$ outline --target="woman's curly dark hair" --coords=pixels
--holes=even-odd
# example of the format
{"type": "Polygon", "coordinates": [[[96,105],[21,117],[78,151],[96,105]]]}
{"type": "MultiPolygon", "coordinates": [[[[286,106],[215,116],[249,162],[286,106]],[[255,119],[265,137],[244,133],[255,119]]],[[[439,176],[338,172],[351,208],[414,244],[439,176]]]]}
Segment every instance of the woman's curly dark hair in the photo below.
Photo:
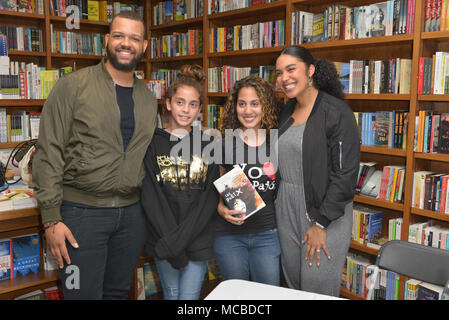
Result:
{"type": "Polygon", "coordinates": [[[246,87],[252,87],[256,92],[262,107],[262,118],[260,126],[261,129],[265,129],[268,136],[271,129],[278,127],[279,102],[276,96],[274,87],[272,84],[265,80],[256,76],[248,76],[236,82],[233,87],[231,93],[228,97],[224,106],[222,125],[221,130],[224,137],[225,129],[237,129],[242,127],[242,125],[238,119],[236,110],[238,97],[240,90],[246,87]]]}
{"type": "Polygon", "coordinates": [[[335,66],[331,61],[324,59],[317,59],[315,60],[309,50],[303,47],[299,46],[288,46],[279,54],[281,55],[285,54],[290,55],[304,62],[308,69],[311,64],[315,65],[315,71],[313,75],[313,85],[318,89],[326,92],[331,95],[343,100],[344,96],[343,87],[339,79],[339,76],[335,66]]]}

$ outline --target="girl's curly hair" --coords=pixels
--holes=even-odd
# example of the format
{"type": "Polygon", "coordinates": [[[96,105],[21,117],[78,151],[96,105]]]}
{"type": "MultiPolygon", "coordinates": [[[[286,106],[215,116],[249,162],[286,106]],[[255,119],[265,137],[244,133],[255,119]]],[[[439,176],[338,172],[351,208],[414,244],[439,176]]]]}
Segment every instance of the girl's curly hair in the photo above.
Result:
{"type": "Polygon", "coordinates": [[[288,46],[279,54],[281,55],[285,54],[290,55],[304,62],[307,68],[312,64],[315,66],[315,72],[313,75],[313,83],[316,88],[325,92],[342,100],[344,100],[344,96],[343,87],[339,79],[339,76],[335,66],[331,61],[324,59],[314,59],[312,55],[309,50],[303,47],[299,46],[288,46]]]}
{"type": "Polygon", "coordinates": [[[276,96],[274,86],[267,81],[256,76],[248,76],[236,82],[233,87],[231,93],[228,97],[224,106],[221,131],[224,137],[225,129],[237,129],[242,127],[242,125],[238,119],[236,110],[238,97],[240,90],[246,87],[252,87],[256,92],[262,107],[262,114],[263,112],[260,128],[266,130],[268,136],[271,128],[278,128],[278,116],[280,108],[279,102],[276,96]]]}

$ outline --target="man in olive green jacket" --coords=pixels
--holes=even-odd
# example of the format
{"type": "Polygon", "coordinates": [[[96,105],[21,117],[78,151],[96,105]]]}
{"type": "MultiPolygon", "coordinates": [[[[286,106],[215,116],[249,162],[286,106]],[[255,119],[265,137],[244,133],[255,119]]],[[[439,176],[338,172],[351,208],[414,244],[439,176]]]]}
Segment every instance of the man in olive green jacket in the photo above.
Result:
{"type": "Polygon", "coordinates": [[[114,18],[106,36],[108,59],[98,64],[64,76],[56,83],[43,108],[40,125],[40,134],[33,163],[33,182],[35,186],[35,195],[41,212],[46,238],[52,253],[61,269],[61,278],[66,299],[126,299],[133,279],[133,273],[147,236],[147,225],[140,203],[140,188],[144,173],[143,159],[157,123],[157,103],[154,95],[133,74],[146,49],[145,26],[140,17],[132,13],[121,13],[114,18]]]}

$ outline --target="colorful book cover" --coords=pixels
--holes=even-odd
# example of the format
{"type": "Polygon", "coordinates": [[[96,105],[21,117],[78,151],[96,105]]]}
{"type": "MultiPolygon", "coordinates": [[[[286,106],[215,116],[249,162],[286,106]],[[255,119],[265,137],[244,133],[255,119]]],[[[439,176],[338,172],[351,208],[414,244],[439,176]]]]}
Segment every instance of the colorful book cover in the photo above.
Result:
{"type": "MultiPolygon", "coordinates": [[[[235,166],[232,170],[229,171],[214,182],[215,186],[222,197],[226,205],[232,210],[239,210],[245,212],[242,218],[246,219],[264,207],[265,207],[265,203],[253,186],[251,182],[243,171],[239,166],[235,166]]],[[[240,217],[238,214],[236,217],[240,217]]]]}
{"type": "Polygon", "coordinates": [[[6,10],[13,11],[17,11],[17,0],[0,0],[0,10],[6,10]]]}
{"type": "Polygon", "coordinates": [[[186,5],[185,0],[174,0],[175,7],[174,9],[175,21],[180,21],[184,20],[185,15],[186,11],[186,5]]]}
{"type": "Polygon", "coordinates": [[[38,273],[40,270],[40,257],[39,242],[39,238],[37,234],[32,234],[19,237],[12,238],[13,266],[13,279],[17,278],[15,277],[26,275],[30,273],[38,273]]]}
{"type": "Polygon", "coordinates": [[[144,264],[143,268],[144,276],[144,282],[145,296],[148,297],[152,295],[156,294],[163,291],[162,290],[161,281],[155,264],[154,261],[153,262],[144,264]]]}
{"type": "Polygon", "coordinates": [[[378,111],[375,113],[374,134],[374,144],[378,146],[388,146],[388,140],[391,120],[391,113],[387,111],[378,111]]]}
{"type": "Polygon", "coordinates": [[[11,250],[12,252],[11,244],[11,240],[9,239],[2,239],[4,240],[0,240],[0,281],[9,280],[12,278],[12,257],[11,250]]]}
{"type": "Polygon", "coordinates": [[[212,258],[207,261],[208,279],[209,280],[213,280],[222,278],[222,276],[218,266],[216,262],[215,258],[212,258]]]}
{"type": "Polygon", "coordinates": [[[442,113],[440,117],[439,133],[438,140],[438,152],[441,153],[449,154],[449,113],[442,113]]]}

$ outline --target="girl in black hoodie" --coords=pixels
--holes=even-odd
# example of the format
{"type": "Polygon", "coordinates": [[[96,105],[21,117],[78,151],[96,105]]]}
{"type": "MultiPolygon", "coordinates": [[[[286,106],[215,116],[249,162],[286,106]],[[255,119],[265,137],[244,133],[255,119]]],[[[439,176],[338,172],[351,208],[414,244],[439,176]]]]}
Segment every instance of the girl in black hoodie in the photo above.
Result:
{"type": "Polygon", "coordinates": [[[212,182],[219,177],[218,165],[210,163],[202,150],[211,143],[211,137],[203,133],[199,127],[192,127],[192,123],[200,113],[203,101],[203,84],[205,77],[202,67],[186,65],[181,68],[178,78],[167,91],[166,106],[171,116],[168,126],[164,129],[157,128],[144,160],[146,175],[143,181],[141,201],[149,223],[149,236],[146,251],[154,257],[163,288],[164,299],[194,300],[199,298],[202,283],[206,270],[206,261],[212,257],[213,232],[212,217],[216,212],[218,201],[218,195],[212,182]]]}

